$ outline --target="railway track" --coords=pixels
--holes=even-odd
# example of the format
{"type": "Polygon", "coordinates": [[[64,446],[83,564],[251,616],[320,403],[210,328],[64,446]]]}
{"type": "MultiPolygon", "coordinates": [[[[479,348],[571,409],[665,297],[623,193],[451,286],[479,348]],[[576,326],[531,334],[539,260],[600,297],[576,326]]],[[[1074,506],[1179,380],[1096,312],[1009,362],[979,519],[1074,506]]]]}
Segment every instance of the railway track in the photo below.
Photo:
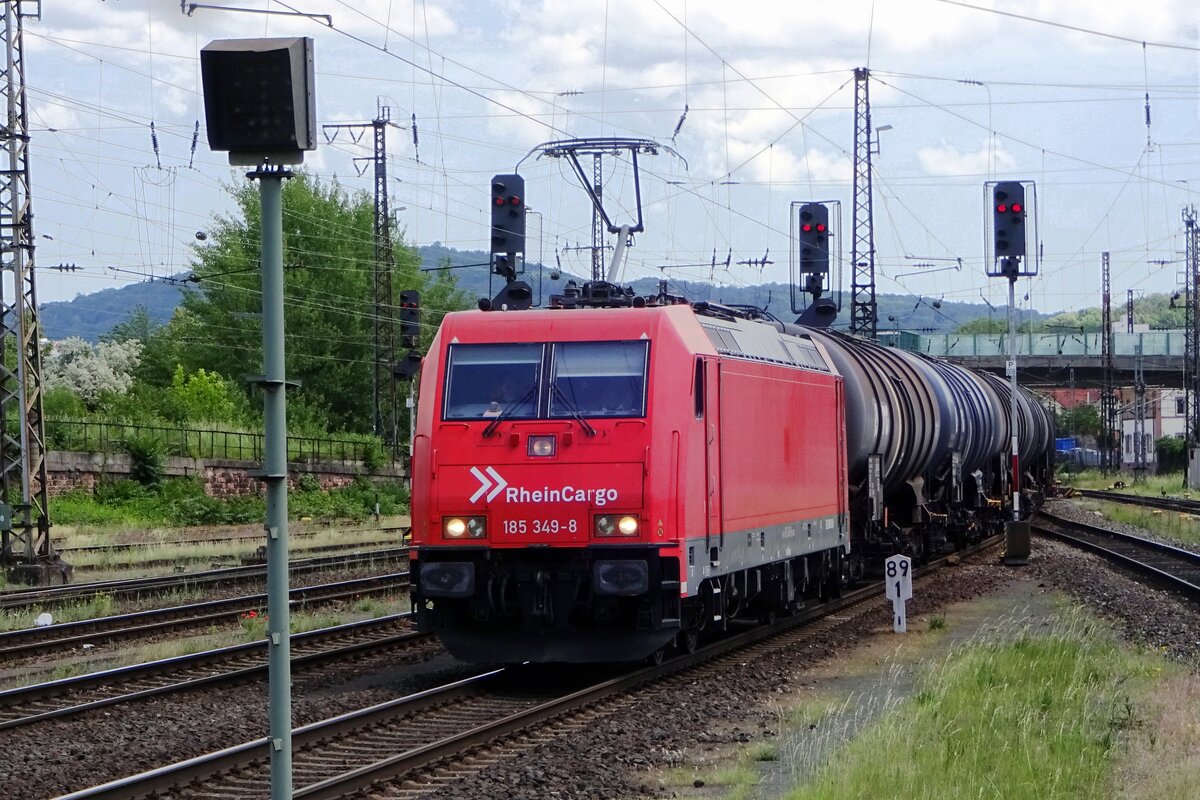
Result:
{"type": "MultiPolygon", "coordinates": [[[[0,731],[170,693],[234,684],[266,677],[267,671],[267,643],[263,640],[12,689],[0,692],[0,731]]],[[[431,635],[408,631],[409,612],[297,634],[291,637],[292,671],[294,676],[329,663],[338,663],[361,656],[433,641],[431,635]]]]}
{"type": "Polygon", "coordinates": [[[1159,584],[1183,593],[1195,599],[1200,599],[1200,554],[1151,540],[1057,517],[1043,511],[1034,517],[1031,528],[1037,532],[1054,537],[1090,551],[1141,574],[1159,584]]]}
{"type": "Polygon", "coordinates": [[[1155,508],[1165,510],[1192,513],[1200,513],[1200,501],[1176,497],[1160,497],[1137,495],[1114,491],[1081,489],[1076,490],[1081,497],[1155,508]]]}
{"type": "MultiPolygon", "coordinates": [[[[369,786],[371,797],[406,797],[411,790],[402,782],[419,773],[423,782],[439,769],[456,775],[464,767],[463,754],[502,745],[506,738],[572,716],[606,712],[643,686],[671,680],[702,682],[765,649],[784,647],[803,634],[802,625],[856,605],[881,600],[880,586],[873,584],[785,619],[730,636],[687,654],[681,654],[660,665],[621,671],[588,681],[564,682],[551,675],[586,676],[588,670],[550,670],[539,664],[488,671],[454,683],[298,728],[293,733],[293,771],[296,800],[323,800],[341,797],[369,786]]],[[[93,800],[152,796],[186,785],[191,800],[219,800],[269,797],[269,738],[264,738],[64,796],[58,800],[93,800]]],[[[998,536],[959,556],[999,543],[998,536]]],[[[919,577],[944,560],[916,572],[919,577]]]]}
{"type": "MultiPolygon", "coordinates": [[[[260,593],[238,597],[142,611],[4,632],[0,632],[0,662],[36,654],[125,639],[132,639],[195,627],[236,622],[242,614],[252,610],[260,613],[266,606],[267,594],[260,593]]],[[[398,573],[295,588],[290,589],[290,607],[294,609],[312,605],[355,599],[360,596],[386,593],[406,589],[409,585],[409,572],[398,573]]]]}
{"type": "MultiPolygon", "coordinates": [[[[265,579],[265,565],[250,565],[221,568],[170,575],[65,585],[0,593],[0,608],[48,607],[59,603],[87,600],[97,594],[104,594],[117,599],[137,598],[141,596],[201,587],[265,579]]],[[[356,567],[407,559],[408,547],[377,549],[361,553],[311,558],[289,562],[289,572],[292,576],[336,568],[356,567]]]]}

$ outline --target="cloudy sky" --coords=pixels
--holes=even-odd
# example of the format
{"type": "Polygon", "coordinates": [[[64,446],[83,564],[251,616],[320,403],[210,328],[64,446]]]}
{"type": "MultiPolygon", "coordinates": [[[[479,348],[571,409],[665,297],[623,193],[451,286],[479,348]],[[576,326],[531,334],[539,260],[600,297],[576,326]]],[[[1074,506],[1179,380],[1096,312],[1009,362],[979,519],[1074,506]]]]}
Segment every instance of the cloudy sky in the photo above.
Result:
{"type": "MultiPolygon", "coordinates": [[[[583,192],[564,161],[528,154],[543,142],[570,137],[650,138],[670,147],[641,159],[644,225],[629,252],[626,276],[661,275],[736,285],[788,279],[790,206],[804,200],[839,201],[846,257],[851,227],[854,68],[869,66],[873,127],[880,127],[874,200],[879,292],[1001,305],[1007,288],[983,275],[987,180],[1035,180],[1043,255],[1040,277],[1021,284],[1022,305],[1047,312],[1099,304],[1101,251],[1111,252],[1113,291],[1172,292],[1181,282],[1184,206],[1200,203],[1200,10],[1189,0],[899,0],[777,1],[629,0],[583,3],[500,0],[213,0],[226,8],[330,14],[332,28],[322,20],[199,8],[188,16],[176,0],[77,0],[42,3],[42,18],[25,26],[39,298],[47,301],[186,270],[196,233],[229,207],[225,186],[244,179],[206,146],[198,65],[199,48],[217,38],[306,35],[315,39],[319,123],[368,121],[383,103],[398,125],[388,140],[392,203],[409,241],[486,249],[489,177],[521,167],[529,206],[540,213],[540,239],[529,255],[586,275],[592,218],[583,192]],[[737,265],[767,255],[771,266],[737,265]],[[80,272],[49,269],[75,263],[80,272]]],[[[372,191],[370,176],[359,178],[354,159],[368,154],[343,133],[307,157],[306,168],[353,190],[372,191]]],[[[605,192],[615,221],[632,220],[635,209],[629,163],[605,160],[605,192]]]]}

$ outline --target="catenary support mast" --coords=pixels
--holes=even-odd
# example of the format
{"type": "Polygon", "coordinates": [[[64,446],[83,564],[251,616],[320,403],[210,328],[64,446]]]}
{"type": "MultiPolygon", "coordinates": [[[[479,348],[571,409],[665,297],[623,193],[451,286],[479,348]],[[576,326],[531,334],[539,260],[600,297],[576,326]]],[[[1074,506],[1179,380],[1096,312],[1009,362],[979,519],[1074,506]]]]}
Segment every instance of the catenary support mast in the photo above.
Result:
{"type": "Polygon", "coordinates": [[[877,335],[877,318],[875,276],[875,253],[873,229],[871,116],[869,98],[869,71],[865,68],[856,68],[855,74],[854,218],[851,257],[853,279],[852,288],[851,333],[875,339],[877,335]]]}
{"type": "Polygon", "coordinates": [[[1112,320],[1110,256],[1106,250],[1102,255],[1102,312],[1101,349],[1103,376],[1101,403],[1101,413],[1102,437],[1101,458],[1102,468],[1106,473],[1119,468],[1119,460],[1114,452],[1114,440],[1116,409],[1116,401],[1112,344],[1113,327],[1112,320]]]}
{"type": "Polygon", "coordinates": [[[391,121],[390,107],[380,104],[375,119],[368,123],[348,123],[323,125],[327,140],[332,143],[340,130],[348,130],[353,142],[358,142],[364,130],[371,129],[373,137],[373,157],[355,159],[361,176],[365,171],[364,162],[369,162],[373,169],[374,197],[374,221],[373,312],[372,431],[387,443],[395,456],[399,451],[399,430],[398,397],[392,367],[397,360],[395,310],[393,278],[394,268],[387,168],[386,132],[389,127],[404,128],[391,121]]]}
{"type": "Polygon", "coordinates": [[[12,532],[3,532],[2,560],[21,565],[33,580],[66,579],[66,568],[56,558],[49,532],[41,365],[35,280],[30,181],[28,153],[29,142],[23,34],[23,23],[26,18],[40,18],[40,2],[0,0],[3,9],[5,48],[0,86],[5,102],[4,124],[0,134],[8,158],[4,169],[0,170],[0,352],[0,425],[0,495],[11,511],[12,532]],[[9,423],[15,414],[16,424],[9,423]]]}

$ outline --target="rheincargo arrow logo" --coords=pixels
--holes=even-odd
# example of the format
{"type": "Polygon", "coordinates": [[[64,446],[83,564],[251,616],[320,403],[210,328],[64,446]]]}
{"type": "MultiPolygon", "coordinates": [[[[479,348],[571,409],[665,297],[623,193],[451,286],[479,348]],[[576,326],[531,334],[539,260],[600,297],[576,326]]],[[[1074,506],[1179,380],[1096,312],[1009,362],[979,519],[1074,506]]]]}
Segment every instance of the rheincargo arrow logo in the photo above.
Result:
{"type": "Polygon", "coordinates": [[[485,468],[486,474],[475,466],[470,469],[471,474],[480,482],[480,486],[468,501],[474,503],[486,493],[486,501],[491,502],[508,484],[493,467],[489,466],[485,468]]]}

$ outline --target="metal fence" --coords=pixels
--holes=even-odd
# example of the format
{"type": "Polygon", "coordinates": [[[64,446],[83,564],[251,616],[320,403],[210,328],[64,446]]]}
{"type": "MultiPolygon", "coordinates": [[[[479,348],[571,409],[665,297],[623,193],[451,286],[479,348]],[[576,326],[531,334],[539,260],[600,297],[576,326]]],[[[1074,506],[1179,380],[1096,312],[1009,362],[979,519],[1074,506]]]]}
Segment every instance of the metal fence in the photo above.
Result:
{"type": "MultiPolygon", "coordinates": [[[[262,461],[265,448],[263,433],[147,426],[108,422],[48,419],[45,423],[47,449],[113,453],[126,451],[126,442],[135,441],[158,442],[167,455],[187,457],[249,461],[262,461]]],[[[386,457],[386,449],[370,441],[289,436],[287,440],[288,460],[321,462],[366,461],[386,457]]]]}
{"type": "MultiPolygon", "coordinates": [[[[994,356],[1007,354],[1007,334],[924,334],[918,335],[901,331],[898,344],[902,348],[937,356],[994,356]]],[[[1040,356],[1073,355],[1100,357],[1102,350],[1101,334],[1097,333],[1062,332],[1058,333],[1022,333],[1017,336],[1018,354],[1040,356]]],[[[1139,345],[1144,356],[1181,356],[1185,348],[1185,331],[1154,331],[1138,333],[1114,333],[1112,337],[1112,353],[1117,356],[1136,355],[1139,345]]]]}

